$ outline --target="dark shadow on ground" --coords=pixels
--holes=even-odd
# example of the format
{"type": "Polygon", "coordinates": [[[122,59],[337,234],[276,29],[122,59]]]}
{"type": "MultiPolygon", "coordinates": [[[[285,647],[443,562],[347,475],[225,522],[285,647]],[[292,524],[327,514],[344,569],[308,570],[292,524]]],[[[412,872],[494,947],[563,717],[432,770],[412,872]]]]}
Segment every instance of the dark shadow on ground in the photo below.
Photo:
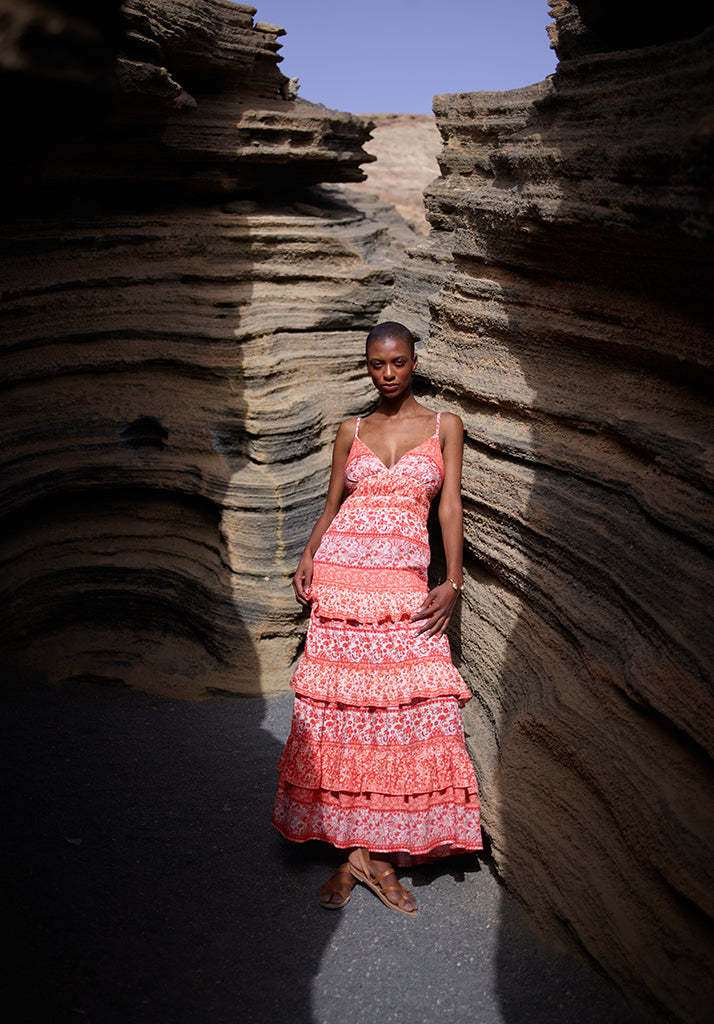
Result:
{"type": "Polygon", "coordinates": [[[4,877],[9,891],[5,920],[10,947],[8,976],[17,995],[14,1021],[97,1021],[103,1024],[262,1021],[289,1019],[299,1024],[311,1022],[309,985],[337,920],[312,913],[314,886],[325,870],[313,855],[308,879],[306,850],[289,846],[269,825],[281,744],[262,729],[263,699],[217,699],[197,704],[160,698],[116,687],[76,682],[57,690],[41,684],[14,685],[2,698],[5,764],[3,794],[6,806],[4,877]]]}

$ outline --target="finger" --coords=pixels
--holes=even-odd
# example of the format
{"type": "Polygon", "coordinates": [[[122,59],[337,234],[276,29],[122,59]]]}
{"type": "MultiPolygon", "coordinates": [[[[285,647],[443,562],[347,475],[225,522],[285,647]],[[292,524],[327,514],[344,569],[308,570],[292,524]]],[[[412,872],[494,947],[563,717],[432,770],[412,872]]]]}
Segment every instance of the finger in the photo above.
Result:
{"type": "Polygon", "coordinates": [[[447,630],[451,620],[451,615],[447,615],[444,620],[441,626],[439,631],[439,635],[444,635],[447,630]]]}
{"type": "Polygon", "coordinates": [[[441,636],[445,633],[450,621],[450,616],[442,614],[434,617],[421,628],[417,633],[428,633],[429,637],[436,636],[441,636]]]}
{"type": "Polygon", "coordinates": [[[435,621],[433,618],[428,621],[417,631],[417,635],[426,634],[431,637],[439,628],[440,618],[435,621]]]}
{"type": "Polygon", "coordinates": [[[308,590],[311,584],[312,574],[305,571],[297,571],[293,578],[293,585],[297,588],[304,592],[308,590]]]}
{"type": "Polygon", "coordinates": [[[409,621],[412,622],[425,618],[433,613],[433,608],[432,601],[427,598],[417,611],[411,616],[409,621]]]}
{"type": "Polygon", "coordinates": [[[415,619],[420,619],[427,618],[434,619],[443,618],[447,613],[445,609],[439,604],[431,604],[418,610],[412,618],[415,619]]]}

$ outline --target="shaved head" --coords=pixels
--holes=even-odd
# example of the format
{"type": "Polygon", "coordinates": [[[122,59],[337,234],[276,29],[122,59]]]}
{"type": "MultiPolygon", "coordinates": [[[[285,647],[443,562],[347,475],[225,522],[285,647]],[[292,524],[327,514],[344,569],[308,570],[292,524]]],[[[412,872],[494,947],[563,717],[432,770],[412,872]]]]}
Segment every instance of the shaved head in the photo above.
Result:
{"type": "Polygon", "coordinates": [[[414,356],[415,348],[415,340],[411,332],[403,325],[397,322],[389,321],[376,325],[370,332],[367,337],[365,350],[368,355],[370,343],[391,339],[405,342],[409,347],[411,355],[414,356]]]}

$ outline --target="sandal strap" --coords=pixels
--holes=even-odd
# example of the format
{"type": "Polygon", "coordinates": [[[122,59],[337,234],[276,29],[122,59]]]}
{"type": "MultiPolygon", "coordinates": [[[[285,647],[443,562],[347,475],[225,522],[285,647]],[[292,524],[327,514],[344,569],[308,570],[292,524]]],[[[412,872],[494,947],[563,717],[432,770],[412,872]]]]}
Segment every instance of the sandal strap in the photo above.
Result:
{"type": "Polygon", "coordinates": [[[396,905],[400,906],[404,903],[409,901],[410,893],[397,881],[394,869],[388,869],[372,879],[375,885],[377,885],[386,897],[388,893],[395,892],[401,892],[401,897],[396,905]],[[395,875],[395,885],[387,886],[380,884],[381,880],[389,875],[395,875]]]}
{"type": "MultiPolygon", "coordinates": [[[[383,879],[389,875],[395,875],[394,869],[390,868],[381,873],[377,876],[373,876],[372,880],[374,884],[379,885],[382,879],[383,879]]],[[[382,888],[381,884],[379,888],[382,888]]],[[[396,881],[396,874],[395,879],[396,881]]]]}
{"type": "Polygon", "coordinates": [[[335,892],[342,896],[351,891],[354,885],[354,880],[350,875],[349,879],[342,877],[335,879],[335,874],[324,883],[323,884],[327,886],[334,892],[335,892]]]}
{"type": "Polygon", "coordinates": [[[349,902],[355,881],[349,868],[341,864],[333,873],[331,877],[325,881],[318,891],[317,900],[320,906],[329,909],[339,909],[343,907],[349,902]]]}

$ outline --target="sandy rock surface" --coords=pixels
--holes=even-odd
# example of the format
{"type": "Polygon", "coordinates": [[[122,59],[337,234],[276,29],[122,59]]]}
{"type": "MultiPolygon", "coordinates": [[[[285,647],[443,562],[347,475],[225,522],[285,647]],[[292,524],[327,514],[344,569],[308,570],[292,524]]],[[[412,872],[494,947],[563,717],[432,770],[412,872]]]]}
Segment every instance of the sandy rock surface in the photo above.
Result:
{"type": "Polygon", "coordinates": [[[28,0],[13,7],[11,17],[48,36],[47,66],[40,65],[23,32],[8,33],[13,48],[0,49],[0,82],[12,99],[18,134],[2,173],[9,175],[2,245],[4,304],[2,351],[4,439],[0,508],[4,517],[1,644],[16,663],[57,680],[81,676],[120,679],[131,686],[186,697],[225,691],[257,693],[285,689],[306,627],[289,585],[293,570],[324,496],[332,443],[339,421],[369,404],[369,385],[362,371],[363,339],[392,294],[394,230],[411,233],[394,209],[367,193],[347,199],[321,183],[359,183],[369,131],[360,117],[285,97],[277,56],[282,28],[254,21],[254,8],[215,0],[129,0],[109,26],[85,22],[60,0],[54,13],[28,0]],[[109,71],[91,65],[83,78],[61,64],[62,45],[103,29],[109,71]],[[30,147],[18,125],[48,124],[47,103],[62,121],[48,141],[43,131],[30,147]]]}
{"type": "Polygon", "coordinates": [[[376,158],[376,162],[366,165],[367,181],[351,187],[358,193],[374,191],[381,200],[392,204],[413,229],[423,235],[429,232],[423,195],[424,189],[440,174],[437,159],[442,144],[435,119],[430,115],[382,113],[363,115],[375,124],[371,137],[364,145],[365,150],[376,158]]]}

